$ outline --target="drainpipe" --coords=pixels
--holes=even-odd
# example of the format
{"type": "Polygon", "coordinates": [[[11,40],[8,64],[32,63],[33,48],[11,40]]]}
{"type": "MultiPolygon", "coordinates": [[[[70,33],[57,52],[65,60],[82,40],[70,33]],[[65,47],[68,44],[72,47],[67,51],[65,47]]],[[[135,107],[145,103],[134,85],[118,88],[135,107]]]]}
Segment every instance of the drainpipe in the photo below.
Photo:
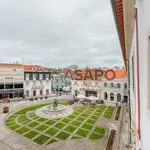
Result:
{"type": "Polygon", "coordinates": [[[130,93],[130,69],[129,60],[125,59],[123,59],[129,63],[126,65],[128,68],[127,72],[128,70],[128,92],[129,106],[129,131],[130,129],[129,142],[131,145],[132,141],[131,136],[132,138],[131,131],[131,119],[132,121],[131,116],[131,106],[130,93]]]}

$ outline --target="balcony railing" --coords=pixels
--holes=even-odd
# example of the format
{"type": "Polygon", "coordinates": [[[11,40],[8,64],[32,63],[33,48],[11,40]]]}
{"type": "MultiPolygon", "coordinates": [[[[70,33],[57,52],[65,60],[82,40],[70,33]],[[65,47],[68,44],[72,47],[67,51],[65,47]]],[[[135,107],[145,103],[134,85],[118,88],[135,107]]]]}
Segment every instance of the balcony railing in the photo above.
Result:
{"type": "Polygon", "coordinates": [[[44,85],[38,85],[40,86],[34,85],[33,84],[32,89],[43,89],[44,87],[44,85]]]}

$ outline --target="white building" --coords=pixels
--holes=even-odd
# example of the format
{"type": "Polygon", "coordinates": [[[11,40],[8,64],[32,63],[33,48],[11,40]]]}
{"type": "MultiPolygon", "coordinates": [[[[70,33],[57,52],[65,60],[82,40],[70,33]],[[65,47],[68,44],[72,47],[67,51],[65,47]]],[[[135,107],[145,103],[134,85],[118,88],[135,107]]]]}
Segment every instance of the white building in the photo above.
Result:
{"type": "MultiPolygon", "coordinates": [[[[127,84],[128,80],[127,79],[127,75],[126,70],[116,70],[114,71],[116,75],[115,79],[111,80],[107,80],[106,78],[102,78],[101,80],[88,80],[90,79],[84,80],[72,80],[72,95],[78,96],[76,95],[81,94],[82,94],[86,96],[87,97],[91,95],[95,96],[102,100],[104,100],[105,103],[115,104],[121,102],[125,100],[128,100],[128,93],[127,84]]],[[[84,74],[85,75],[83,72],[82,75],[84,74]]]]}
{"type": "MultiPolygon", "coordinates": [[[[150,137],[150,0],[111,0],[111,2],[115,19],[119,37],[120,42],[122,49],[124,59],[130,74],[130,92],[131,110],[132,128],[135,132],[136,138],[136,150],[150,150],[149,135],[150,137]]],[[[131,143],[133,142],[131,139],[131,143]]]]}
{"type": "Polygon", "coordinates": [[[22,65],[18,64],[10,64],[0,63],[0,100],[3,99],[11,99],[17,97],[22,97],[24,92],[23,86],[24,80],[24,70],[22,65]]]}
{"type": "Polygon", "coordinates": [[[51,85],[50,72],[48,68],[46,68],[39,66],[35,65],[37,66],[31,65],[24,65],[24,91],[25,97],[42,97],[49,96],[51,93],[51,85]]]}

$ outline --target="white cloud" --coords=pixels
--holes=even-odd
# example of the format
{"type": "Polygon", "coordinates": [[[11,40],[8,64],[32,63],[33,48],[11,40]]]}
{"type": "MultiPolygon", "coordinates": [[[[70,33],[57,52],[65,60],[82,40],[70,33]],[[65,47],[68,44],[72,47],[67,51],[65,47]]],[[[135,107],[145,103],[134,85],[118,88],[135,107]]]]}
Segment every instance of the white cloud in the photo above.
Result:
{"type": "Polygon", "coordinates": [[[24,58],[24,62],[27,63],[39,64],[48,66],[53,67],[64,67],[72,64],[73,63],[77,64],[83,67],[88,65],[90,66],[94,65],[101,66],[105,65],[107,66],[122,65],[123,63],[122,56],[115,26],[109,0],[31,0],[22,1],[18,0],[0,0],[0,51],[1,55],[0,60],[2,62],[13,62],[17,60],[22,63],[22,58],[24,58]]]}

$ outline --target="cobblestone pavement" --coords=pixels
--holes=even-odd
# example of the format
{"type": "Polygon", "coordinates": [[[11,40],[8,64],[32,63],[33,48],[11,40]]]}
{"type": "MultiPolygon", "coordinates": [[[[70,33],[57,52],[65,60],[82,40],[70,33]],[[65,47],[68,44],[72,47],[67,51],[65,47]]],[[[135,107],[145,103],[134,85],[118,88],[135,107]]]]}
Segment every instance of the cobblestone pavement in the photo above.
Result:
{"type": "MultiPolygon", "coordinates": [[[[45,146],[41,146],[32,141],[32,140],[25,138],[21,135],[17,134],[13,131],[10,130],[5,126],[4,121],[6,117],[7,114],[0,114],[0,150],[78,150],[76,149],[83,150],[104,150],[104,146],[106,145],[108,137],[108,134],[105,134],[105,135],[102,139],[94,141],[86,139],[80,140],[69,140],[61,141],[45,146]]],[[[49,99],[51,100],[45,100],[29,101],[15,102],[11,103],[3,104],[0,105],[0,110],[2,110],[3,106],[9,106],[10,110],[10,113],[20,108],[20,109],[24,107],[42,103],[46,103],[51,101],[54,99],[49,99]]],[[[71,138],[75,133],[76,130],[81,127],[84,123],[84,121],[70,136],[69,138],[71,139],[71,138]]],[[[87,120],[90,116],[86,119],[87,120]]],[[[41,125],[43,123],[42,121],[41,125]]],[[[89,132],[89,134],[88,137],[90,134],[89,132]]],[[[35,136],[34,138],[36,138],[35,136]]],[[[48,140],[47,142],[49,142],[48,140]]],[[[94,127],[93,128],[94,130],[94,127]]]]}

